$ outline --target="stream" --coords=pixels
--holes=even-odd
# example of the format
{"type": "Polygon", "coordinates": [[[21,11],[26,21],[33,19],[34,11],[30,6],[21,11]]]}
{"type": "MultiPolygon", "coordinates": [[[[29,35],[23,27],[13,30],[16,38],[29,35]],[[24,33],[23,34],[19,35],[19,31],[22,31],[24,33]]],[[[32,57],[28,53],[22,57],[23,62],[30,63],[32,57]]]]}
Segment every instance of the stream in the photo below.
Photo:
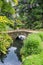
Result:
{"type": "Polygon", "coordinates": [[[3,58],[3,62],[2,63],[0,59],[0,65],[21,65],[21,63],[18,58],[15,52],[17,48],[16,47],[12,47],[8,49],[9,51],[9,52],[5,58],[3,58]]]}
{"type": "Polygon", "coordinates": [[[16,40],[14,40],[13,44],[11,46],[8,50],[8,53],[6,55],[2,55],[1,53],[0,60],[0,65],[21,65],[21,61],[20,50],[23,44],[23,39],[24,35],[23,37],[19,36],[21,37],[20,40],[17,36],[16,40]]]}
{"type": "Polygon", "coordinates": [[[13,45],[8,49],[8,53],[5,55],[1,55],[0,58],[0,65],[21,65],[20,56],[20,49],[22,45],[21,40],[17,38],[13,43],[13,45]]]}

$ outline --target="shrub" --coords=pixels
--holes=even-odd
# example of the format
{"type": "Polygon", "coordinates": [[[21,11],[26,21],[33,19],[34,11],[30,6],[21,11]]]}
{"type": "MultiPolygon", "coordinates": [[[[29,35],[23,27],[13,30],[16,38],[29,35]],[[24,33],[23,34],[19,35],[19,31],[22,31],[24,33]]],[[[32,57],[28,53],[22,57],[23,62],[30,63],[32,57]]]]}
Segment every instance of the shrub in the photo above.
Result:
{"type": "Polygon", "coordinates": [[[24,60],[22,65],[43,65],[43,53],[36,55],[32,55],[26,58],[24,59],[26,60],[24,60]]]}
{"type": "MultiPolygon", "coordinates": [[[[3,32],[3,31],[12,30],[14,26],[14,20],[12,16],[12,15],[16,13],[14,8],[12,6],[11,2],[12,1],[8,2],[5,0],[1,1],[3,0],[0,0],[0,10],[1,8],[0,13],[0,31],[2,34],[0,34],[0,53],[2,53],[6,54],[7,48],[9,48],[10,44],[11,42],[12,44],[12,38],[6,33],[7,34],[3,34],[3,32]]],[[[13,3],[17,5],[18,4],[18,0],[12,0],[13,3]]]]}
{"type": "Polygon", "coordinates": [[[14,25],[14,21],[9,19],[5,16],[0,16],[0,31],[4,31],[8,30],[13,29],[14,25]]]}
{"type": "Polygon", "coordinates": [[[43,42],[43,32],[39,32],[38,34],[41,38],[43,42]]]}
{"type": "Polygon", "coordinates": [[[0,52],[6,54],[7,50],[10,46],[10,45],[12,42],[12,38],[7,34],[0,34],[0,52]]]}
{"type": "Polygon", "coordinates": [[[36,34],[32,34],[28,35],[28,36],[23,42],[24,44],[22,48],[21,49],[20,54],[23,56],[27,56],[32,54],[36,54],[40,53],[42,49],[41,45],[42,41],[40,37],[36,34]]]}

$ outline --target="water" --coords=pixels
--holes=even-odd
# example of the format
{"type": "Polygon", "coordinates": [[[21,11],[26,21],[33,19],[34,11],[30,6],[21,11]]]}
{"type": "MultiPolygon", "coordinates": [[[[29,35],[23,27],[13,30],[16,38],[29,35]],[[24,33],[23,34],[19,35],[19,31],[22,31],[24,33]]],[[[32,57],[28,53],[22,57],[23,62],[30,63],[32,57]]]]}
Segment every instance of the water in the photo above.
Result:
{"type": "Polygon", "coordinates": [[[0,65],[21,65],[21,61],[20,63],[21,60],[22,62],[20,54],[20,50],[23,44],[23,42],[24,36],[21,36],[20,34],[20,38],[17,37],[14,41],[12,47],[11,46],[8,50],[9,52],[5,55],[1,55],[0,60],[0,65]],[[22,39],[21,40],[21,38],[22,38],[22,39]],[[15,54],[15,52],[16,52],[16,53],[15,54]]]}
{"type": "Polygon", "coordinates": [[[16,47],[13,47],[9,48],[9,53],[6,55],[8,56],[3,59],[3,64],[0,59],[0,65],[21,65],[21,62],[19,61],[17,56],[15,52],[17,48],[16,47]]]}

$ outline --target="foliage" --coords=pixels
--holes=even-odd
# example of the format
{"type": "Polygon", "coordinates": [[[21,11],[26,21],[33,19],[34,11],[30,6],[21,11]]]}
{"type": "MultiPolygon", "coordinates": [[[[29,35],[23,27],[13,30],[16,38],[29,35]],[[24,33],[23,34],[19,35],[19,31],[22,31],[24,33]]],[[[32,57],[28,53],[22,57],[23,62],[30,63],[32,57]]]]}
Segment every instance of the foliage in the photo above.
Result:
{"type": "Polygon", "coordinates": [[[18,0],[12,0],[15,4],[16,3],[17,6],[18,4],[18,0]]]}
{"type": "Polygon", "coordinates": [[[18,2],[18,0],[0,0],[0,15],[1,13],[9,17],[11,17],[11,15],[15,14],[16,11],[14,6],[17,6],[18,2]]]}
{"type": "Polygon", "coordinates": [[[37,33],[41,38],[43,42],[43,32],[38,32],[40,33],[37,33]]]}
{"type": "Polygon", "coordinates": [[[7,47],[8,49],[10,47],[10,43],[12,43],[12,38],[7,34],[8,33],[4,34],[3,31],[12,30],[14,26],[14,22],[11,18],[12,15],[15,14],[16,11],[15,10],[13,6],[12,7],[12,2],[15,6],[16,5],[18,4],[18,0],[11,0],[13,1],[9,0],[0,0],[0,33],[1,31],[0,36],[0,53],[6,54],[7,50],[7,47]]]}
{"type": "Polygon", "coordinates": [[[37,55],[32,55],[28,57],[24,58],[26,59],[24,60],[22,65],[43,65],[43,53],[41,53],[37,55]]]}
{"type": "Polygon", "coordinates": [[[12,9],[11,3],[4,3],[2,8],[2,12],[5,13],[9,13],[13,14],[15,10],[14,9],[13,7],[12,9]]]}
{"type": "Polygon", "coordinates": [[[17,11],[19,14],[20,19],[23,23],[24,21],[25,27],[25,28],[34,29],[38,29],[43,28],[43,2],[42,4],[43,0],[19,0],[18,8],[17,11]]]}
{"type": "Polygon", "coordinates": [[[21,20],[17,19],[15,19],[14,28],[17,29],[24,27],[23,26],[23,22],[22,24],[21,20]]]}
{"type": "Polygon", "coordinates": [[[11,37],[7,34],[2,34],[4,33],[0,34],[0,52],[4,53],[5,55],[7,51],[7,48],[9,48],[11,43],[13,42],[11,37]]]}
{"type": "Polygon", "coordinates": [[[13,14],[11,13],[14,13],[14,9],[15,10],[12,5],[12,1],[14,5],[15,3],[17,5],[18,4],[18,0],[11,0],[13,1],[7,0],[9,1],[5,0],[0,0],[0,5],[1,11],[5,13],[5,12],[13,14]],[[5,5],[6,5],[6,6],[5,7],[5,5]]]}
{"type": "Polygon", "coordinates": [[[22,48],[21,49],[20,53],[22,56],[23,57],[24,56],[25,57],[29,55],[35,54],[39,54],[42,50],[42,41],[40,37],[36,34],[32,34],[28,35],[28,36],[23,42],[24,44],[22,48]]]}
{"type": "Polygon", "coordinates": [[[1,8],[3,4],[2,0],[0,0],[0,6],[1,8]]]}
{"type": "Polygon", "coordinates": [[[0,16],[0,31],[4,31],[9,30],[14,28],[14,21],[9,19],[5,16],[0,16]]]}

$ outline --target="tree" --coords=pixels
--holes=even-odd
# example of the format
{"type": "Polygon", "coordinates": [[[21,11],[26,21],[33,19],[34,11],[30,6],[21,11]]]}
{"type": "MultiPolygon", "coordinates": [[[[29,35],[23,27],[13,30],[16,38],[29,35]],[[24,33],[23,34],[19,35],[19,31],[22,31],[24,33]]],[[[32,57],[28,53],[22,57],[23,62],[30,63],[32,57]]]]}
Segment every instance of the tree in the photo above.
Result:
{"type": "Polygon", "coordinates": [[[38,29],[43,28],[43,1],[41,0],[19,0],[19,4],[18,7],[19,11],[16,11],[20,13],[19,14],[21,21],[25,23],[25,28],[36,29],[38,29]]]}
{"type": "Polygon", "coordinates": [[[15,5],[19,4],[18,3],[18,0],[0,0],[0,12],[1,12],[6,15],[13,14],[15,13],[15,9],[13,8],[12,3],[15,5]]]}

